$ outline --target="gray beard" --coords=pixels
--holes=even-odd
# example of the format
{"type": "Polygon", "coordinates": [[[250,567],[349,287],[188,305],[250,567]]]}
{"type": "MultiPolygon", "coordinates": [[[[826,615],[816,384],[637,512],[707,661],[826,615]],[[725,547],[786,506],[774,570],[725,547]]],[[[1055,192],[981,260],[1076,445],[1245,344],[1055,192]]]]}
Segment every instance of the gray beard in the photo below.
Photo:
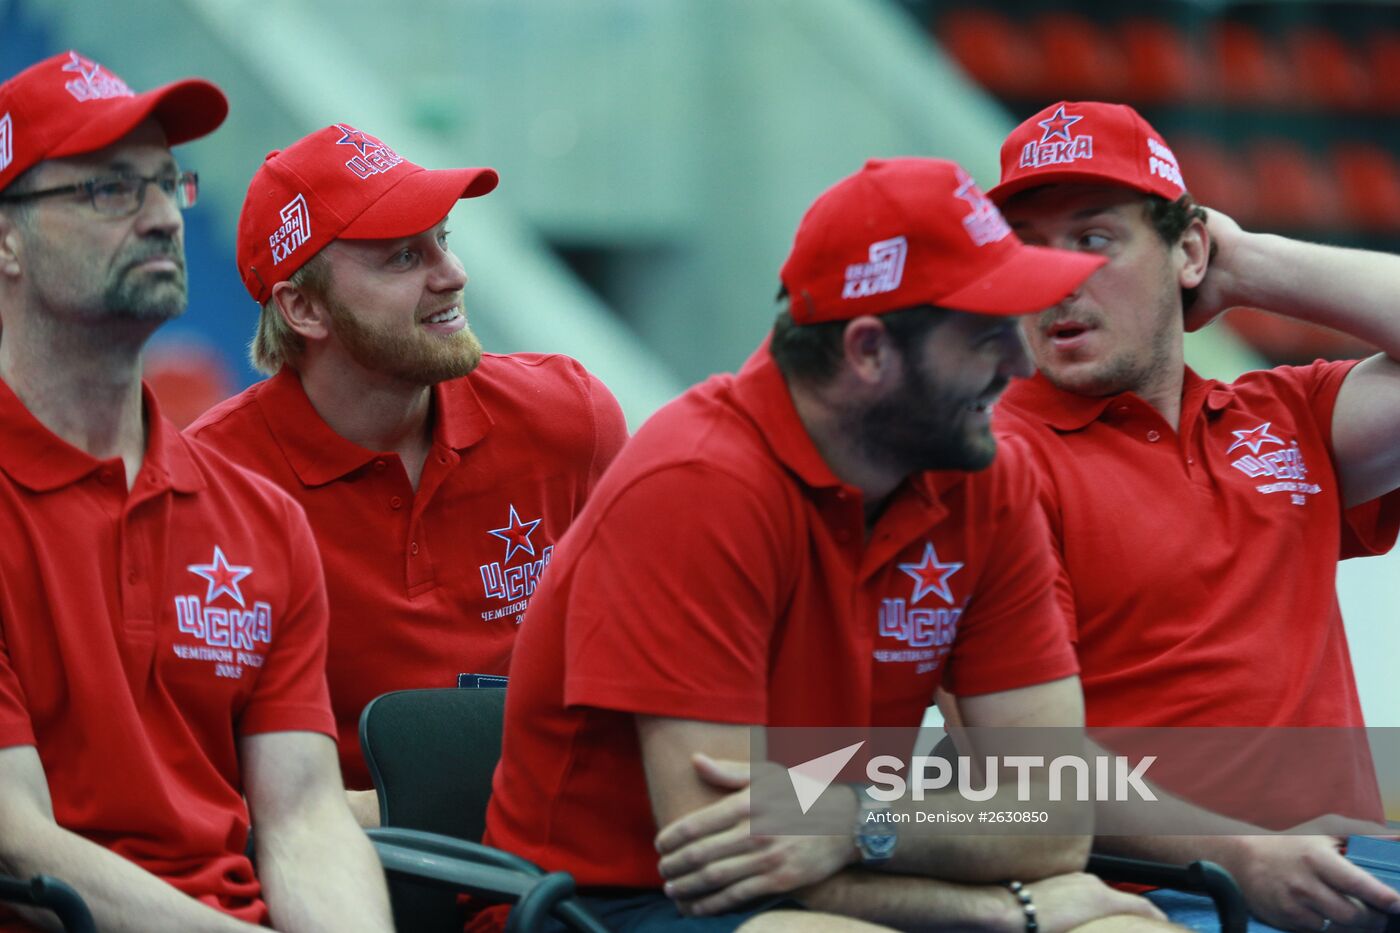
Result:
{"type": "Polygon", "coordinates": [[[161,322],[177,318],[183,314],[188,304],[188,297],[185,272],[182,268],[173,276],[154,282],[140,282],[129,276],[124,276],[109,285],[103,296],[104,306],[111,318],[136,322],[161,322]]]}

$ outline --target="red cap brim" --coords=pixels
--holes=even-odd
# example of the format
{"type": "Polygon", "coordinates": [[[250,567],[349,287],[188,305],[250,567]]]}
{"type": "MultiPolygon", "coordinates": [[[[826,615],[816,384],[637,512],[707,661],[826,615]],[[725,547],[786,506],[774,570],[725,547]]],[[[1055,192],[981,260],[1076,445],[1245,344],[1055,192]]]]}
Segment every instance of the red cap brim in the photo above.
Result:
{"type": "Polygon", "coordinates": [[[110,102],[99,110],[94,110],[94,117],[45,154],[45,158],[60,158],[99,150],[120,140],[149,117],[154,117],[164,129],[170,147],[206,136],[222,124],[228,113],[228,100],[217,86],[201,79],[187,79],[138,95],[110,102]]]}
{"type": "Polygon", "coordinates": [[[339,234],[340,239],[385,239],[413,236],[442,221],[458,200],[486,195],[497,186],[499,178],[495,170],[488,168],[464,168],[440,170],[422,170],[409,174],[350,222],[339,234]]]}
{"type": "Polygon", "coordinates": [[[1140,191],[1150,194],[1160,193],[1133,183],[1114,173],[1089,171],[1080,169],[1059,169],[1034,172],[1012,179],[997,185],[987,191],[987,196],[1001,209],[1014,194],[1038,187],[1056,184],[1075,183],[1102,185],[1140,191]]]}
{"type": "Polygon", "coordinates": [[[940,298],[937,303],[942,307],[981,314],[1014,315],[1034,313],[1056,305],[1070,295],[1107,261],[1106,257],[1063,250],[1021,245],[996,267],[954,292],[940,298]]]}

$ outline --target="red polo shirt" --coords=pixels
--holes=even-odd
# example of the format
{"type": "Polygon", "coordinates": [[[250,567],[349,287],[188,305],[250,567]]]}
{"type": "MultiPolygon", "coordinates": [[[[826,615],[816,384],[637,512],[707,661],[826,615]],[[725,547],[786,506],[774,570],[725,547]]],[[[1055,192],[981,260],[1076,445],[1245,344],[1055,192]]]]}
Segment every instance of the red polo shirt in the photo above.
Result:
{"type": "Polygon", "coordinates": [[[1043,474],[1042,499],[1065,569],[1058,588],[1067,617],[1072,618],[1090,726],[1361,726],[1362,718],[1336,593],[1337,559],[1386,551],[1400,525],[1400,495],[1394,493],[1353,509],[1343,510],[1331,448],[1332,415],[1338,391],[1353,362],[1318,364],[1253,372],[1228,385],[1186,372],[1179,434],[1135,394],[1091,399],[1060,391],[1041,376],[1012,385],[997,408],[999,429],[1028,441],[1043,474]]]}
{"type": "Polygon", "coordinates": [[[338,435],[317,414],[291,367],[215,407],[188,429],[194,436],[289,491],[305,507],[324,561],[331,611],[328,675],[339,735],[340,756],[347,787],[372,787],[358,744],[358,720],[365,705],[378,695],[397,689],[454,686],[462,673],[506,673],[518,625],[560,538],[627,437],[622,413],[612,394],[577,362],[559,355],[485,355],[474,373],[433,387],[432,447],[415,491],[397,454],[367,450],[338,435]]]}
{"type": "Polygon", "coordinates": [[[856,726],[917,725],[939,682],[965,696],[1007,690],[1069,676],[1077,670],[1051,590],[1055,570],[1029,476],[1007,449],[987,472],[918,474],[895,493],[867,540],[861,495],[833,476],[798,419],[783,378],[764,348],[735,376],[716,376],[661,410],[623,451],[561,547],[559,562],[539,592],[517,644],[506,714],[504,750],[488,815],[487,840],[548,867],[572,872],[581,885],[659,887],[652,815],[632,713],[740,724],[856,726]]]}
{"type": "MultiPolygon", "coordinates": [[[[0,381],[0,669],[0,747],[35,745],[45,769],[57,823],[135,862],[190,895],[252,923],[268,918],[251,865],[243,853],[249,827],[236,745],[240,735],[304,729],[333,734],[324,675],[326,604],[314,542],[300,508],[279,489],[180,436],[146,391],[147,452],[133,488],[128,492],[121,459],[97,460],[59,439],[33,418],[7,385],[0,381]]],[[[31,930],[17,920],[0,918],[0,930],[31,930]]]]}

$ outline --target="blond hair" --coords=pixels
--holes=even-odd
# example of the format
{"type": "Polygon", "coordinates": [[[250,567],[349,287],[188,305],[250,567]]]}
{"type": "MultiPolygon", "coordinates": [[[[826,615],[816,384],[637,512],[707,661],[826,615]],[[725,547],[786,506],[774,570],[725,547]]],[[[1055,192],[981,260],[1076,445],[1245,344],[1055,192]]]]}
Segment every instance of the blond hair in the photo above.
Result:
{"type": "MultiPolygon", "coordinates": [[[[256,329],[248,349],[250,362],[257,371],[269,376],[276,374],[284,364],[297,362],[305,349],[304,339],[287,324],[275,299],[270,297],[262,306],[256,329]]],[[[316,253],[285,281],[301,290],[317,297],[324,297],[329,286],[330,274],[329,264],[322,253],[316,253]]]]}

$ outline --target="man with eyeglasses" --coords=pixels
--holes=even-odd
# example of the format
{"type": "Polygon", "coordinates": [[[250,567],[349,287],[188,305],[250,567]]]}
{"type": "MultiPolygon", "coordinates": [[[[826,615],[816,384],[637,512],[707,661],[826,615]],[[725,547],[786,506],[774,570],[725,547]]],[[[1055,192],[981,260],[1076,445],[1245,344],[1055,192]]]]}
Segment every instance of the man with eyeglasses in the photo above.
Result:
{"type": "MultiPolygon", "coordinates": [[[[197,177],[179,169],[169,147],[209,134],[224,120],[228,103],[215,85],[192,78],[140,95],[100,65],[72,51],[41,62],[0,84],[0,827],[0,870],[23,877],[44,873],[64,878],[85,898],[103,931],[390,930],[382,872],[341,792],[324,671],[328,609],[314,541],[300,508],[281,491],[177,433],[140,382],[140,352],[149,335],[187,305],[181,209],[196,202],[197,177]],[[257,876],[245,853],[251,816],[256,822],[257,876]]],[[[0,912],[0,931],[37,930],[41,914],[0,912]]]]}

